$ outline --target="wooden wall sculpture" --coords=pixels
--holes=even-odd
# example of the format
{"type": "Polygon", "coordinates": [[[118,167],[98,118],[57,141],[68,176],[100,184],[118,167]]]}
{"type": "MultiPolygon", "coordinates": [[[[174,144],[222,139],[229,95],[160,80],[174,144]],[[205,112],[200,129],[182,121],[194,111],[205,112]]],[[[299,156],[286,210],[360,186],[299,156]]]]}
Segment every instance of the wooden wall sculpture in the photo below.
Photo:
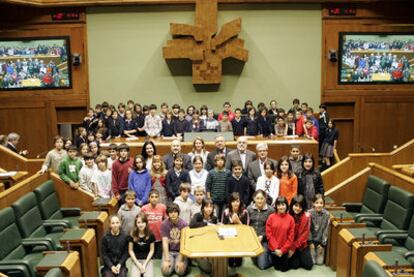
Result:
{"type": "MultiPolygon", "coordinates": [[[[241,32],[241,17],[227,23],[222,26],[221,30],[217,34],[217,0],[196,0],[196,6],[195,25],[171,23],[169,28],[174,39],[167,41],[167,45],[163,49],[163,56],[167,61],[171,61],[183,59],[189,59],[192,63],[192,81],[195,86],[200,85],[217,85],[221,83],[222,67],[222,60],[229,58],[233,58],[240,61],[244,64],[248,59],[248,52],[244,47],[244,41],[236,37],[241,32]]],[[[172,63],[169,63],[171,71],[175,71],[171,67],[172,63]]]]}

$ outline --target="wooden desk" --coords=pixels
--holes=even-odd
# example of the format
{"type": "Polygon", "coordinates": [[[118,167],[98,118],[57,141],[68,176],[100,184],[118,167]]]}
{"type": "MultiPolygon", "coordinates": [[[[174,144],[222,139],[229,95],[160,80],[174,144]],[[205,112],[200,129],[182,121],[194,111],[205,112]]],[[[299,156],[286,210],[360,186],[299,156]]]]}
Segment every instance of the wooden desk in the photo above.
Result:
{"type": "Polygon", "coordinates": [[[65,277],[77,277],[82,276],[81,273],[80,261],[78,252],[68,251],[57,251],[55,252],[49,251],[44,252],[45,256],[39,263],[36,267],[37,274],[41,276],[45,275],[50,269],[54,268],[59,267],[65,277]]]}
{"type": "MultiPolygon", "coordinates": [[[[302,153],[311,153],[315,158],[315,163],[317,166],[319,153],[318,142],[316,141],[303,138],[297,138],[293,139],[289,138],[283,138],[265,139],[258,137],[248,140],[248,149],[256,153],[256,146],[258,143],[265,142],[268,144],[268,156],[273,159],[278,160],[285,155],[289,156],[291,145],[300,145],[302,153]]],[[[118,144],[125,143],[129,145],[130,149],[130,154],[133,156],[137,154],[141,154],[142,147],[146,139],[141,137],[136,140],[127,140],[123,138],[112,139],[109,143],[102,143],[100,147],[104,150],[107,149],[110,143],[114,143],[118,144]]],[[[161,138],[151,139],[155,143],[157,150],[157,154],[164,155],[170,152],[171,140],[165,140],[161,138]]],[[[188,153],[192,151],[192,142],[182,142],[182,153],[188,153]]],[[[205,146],[208,151],[211,151],[215,149],[215,141],[205,141],[205,146]]],[[[236,149],[236,141],[226,141],[226,147],[236,149]]]]}
{"type": "MultiPolygon", "coordinates": [[[[26,171],[18,171],[12,176],[0,176],[0,182],[5,184],[4,189],[6,189],[12,186],[19,181],[23,180],[28,174],[28,172],[26,171]]],[[[0,173],[6,173],[9,172],[5,170],[0,168],[0,173]]]]}
{"type": "Polygon", "coordinates": [[[100,243],[99,243],[104,235],[105,230],[109,229],[108,228],[109,222],[109,217],[107,212],[104,212],[95,211],[91,212],[86,212],[82,214],[78,221],[79,221],[79,226],[82,228],[93,228],[95,231],[97,243],[97,252],[100,253],[100,243]]]}
{"type": "Polygon", "coordinates": [[[185,256],[191,258],[212,258],[212,276],[217,277],[224,277],[228,276],[227,267],[227,258],[232,257],[255,257],[264,252],[264,250],[253,228],[245,225],[220,225],[216,226],[208,226],[201,228],[190,229],[188,227],[182,230],[180,246],[180,253],[185,256]],[[218,228],[236,228],[237,232],[237,237],[220,239],[217,233],[218,228]]]}
{"type": "Polygon", "coordinates": [[[393,245],[389,244],[381,244],[377,241],[370,241],[367,243],[363,244],[359,241],[355,241],[352,245],[351,263],[351,267],[350,271],[351,273],[351,277],[358,277],[362,275],[364,261],[364,257],[367,253],[375,251],[391,251],[393,245]]]}
{"type": "Polygon", "coordinates": [[[98,277],[97,258],[97,244],[94,229],[70,229],[60,238],[60,242],[68,251],[73,250],[79,252],[81,262],[82,276],[94,277],[98,277]]]}
{"type": "Polygon", "coordinates": [[[399,265],[397,269],[394,265],[390,265],[383,261],[377,254],[373,252],[368,252],[364,257],[364,264],[369,261],[374,261],[384,268],[384,269],[388,275],[388,276],[409,277],[413,277],[414,275],[414,269],[410,266],[412,265],[399,265]],[[395,273],[397,270],[398,274],[396,276],[395,273]]]}
{"type": "Polygon", "coordinates": [[[395,169],[401,171],[401,173],[402,173],[410,177],[414,177],[414,164],[397,164],[392,166],[394,170],[395,169]]]}
{"type": "MultiPolygon", "coordinates": [[[[347,229],[343,229],[339,232],[339,236],[337,244],[337,250],[336,265],[337,277],[350,277],[352,272],[356,270],[355,263],[353,268],[353,261],[356,261],[352,254],[353,243],[357,241],[361,241],[361,238],[356,237],[347,229]]],[[[376,236],[367,236],[365,239],[366,242],[376,241],[377,240],[376,236]]]]}
{"type": "Polygon", "coordinates": [[[107,199],[103,198],[98,198],[93,201],[92,206],[93,206],[95,210],[107,212],[109,215],[113,215],[116,214],[119,208],[118,205],[118,201],[114,198],[107,199]]]}

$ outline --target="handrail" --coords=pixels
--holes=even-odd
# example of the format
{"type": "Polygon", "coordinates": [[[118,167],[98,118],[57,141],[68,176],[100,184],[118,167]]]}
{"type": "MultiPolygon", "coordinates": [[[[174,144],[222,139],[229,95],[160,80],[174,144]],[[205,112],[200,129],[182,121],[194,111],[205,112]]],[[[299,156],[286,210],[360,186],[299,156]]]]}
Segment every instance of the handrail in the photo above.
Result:
{"type": "Polygon", "coordinates": [[[398,148],[388,153],[350,153],[347,158],[345,158],[328,169],[322,172],[322,177],[324,182],[325,190],[329,190],[335,186],[366,167],[369,162],[373,162],[390,168],[394,164],[409,163],[413,163],[414,159],[414,138],[398,148]],[[412,152],[409,148],[413,148],[412,152]]]}
{"type": "Polygon", "coordinates": [[[22,156],[18,154],[3,146],[0,146],[0,163],[1,167],[8,171],[27,171],[30,175],[34,174],[41,169],[44,159],[29,159],[22,156]]]}

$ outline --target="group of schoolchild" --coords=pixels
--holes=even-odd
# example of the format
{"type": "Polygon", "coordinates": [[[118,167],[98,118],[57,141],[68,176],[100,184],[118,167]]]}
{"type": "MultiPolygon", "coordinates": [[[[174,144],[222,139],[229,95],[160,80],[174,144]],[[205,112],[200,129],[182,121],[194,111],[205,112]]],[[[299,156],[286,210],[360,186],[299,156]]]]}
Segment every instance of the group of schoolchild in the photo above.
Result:
{"type": "Polygon", "coordinates": [[[233,132],[234,136],[261,136],[268,138],[291,136],[298,136],[318,140],[320,144],[320,153],[323,158],[324,166],[329,167],[339,135],[334,122],[329,117],[324,104],[319,105],[319,113],[315,116],[314,111],[306,102],[300,103],[299,98],[292,101],[293,106],[286,112],[284,108],[279,108],[276,100],[271,100],[268,107],[262,102],[255,107],[252,101],[247,100],[242,109],[237,108],[233,111],[230,102],[223,103],[223,110],[216,114],[204,104],[198,109],[193,105],[188,106],[185,110],[177,104],[172,105],[171,110],[167,103],[161,103],[161,110],[159,114],[155,104],[141,106],[130,99],[127,104],[121,103],[116,107],[105,102],[96,105],[94,109],[90,108],[87,115],[84,119],[75,142],[77,148],[82,143],[94,141],[100,142],[109,140],[116,137],[181,137],[187,132],[215,131],[222,132],[233,132]]]}
{"type": "MultiPolygon", "coordinates": [[[[124,143],[118,145],[110,144],[107,156],[100,153],[99,148],[80,147],[80,156],[76,146],[65,143],[62,137],[55,137],[55,148],[48,153],[40,172],[44,173],[50,168],[59,173],[61,178],[74,189],[80,189],[102,198],[115,197],[121,204],[118,214],[110,218],[110,229],[102,240],[103,276],[127,276],[126,260],[131,257],[132,264],[130,270],[133,276],[153,276],[153,258],[161,258],[161,271],[165,277],[175,273],[181,277],[189,272],[189,259],[180,254],[181,229],[187,226],[197,228],[213,224],[246,224],[254,228],[266,252],[252,260],[259,269],[271,267],[283,271],[300,267],[310,270],[314,264],[323,264],[330,215],[324,208],[324,191],[322,179],[311,154],[301,155],[299,146],[292,146],[289,157],[284,156],[278,162],[267,157],[268,146],[264,141],[256,146],[257,154],[247,149],[247,136],[237,138],[237,149],[227,149],[223,135],[218,135],[215,142],[216,150],[209,152],[205,150],[203,138],[197,137],[193,143],[193,151],[188,154],[181,153],[181,143],[178,139],[171,141],[171,152],[162,157],[156,154],[156,145],[151,141],[145,141],[140,155],[130,158],[128,145],[124,143]]],[[[192,260],[205,272],[211,272],[211,262],[207,259],[192,260]]],[[[242,265],[242,258],[229,258],[229,267],[236,268],[242,265]]]]}

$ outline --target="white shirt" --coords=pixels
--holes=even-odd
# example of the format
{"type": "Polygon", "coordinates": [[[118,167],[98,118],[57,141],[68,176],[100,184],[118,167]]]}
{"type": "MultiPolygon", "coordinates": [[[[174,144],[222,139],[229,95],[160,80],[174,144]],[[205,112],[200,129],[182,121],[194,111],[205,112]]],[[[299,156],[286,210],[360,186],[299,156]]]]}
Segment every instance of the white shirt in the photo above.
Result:
{"type": "Polygon", "coordinates": [[[264,176],[265,174],[264,168],[264,164],[266,161],[266,160],[262,162],[259,158],[259,166],[261,174],[261,176],[264,176]]]}
{"type": "Polygon", "coordinates": [[[111,186],[112,178],[112,174],[110,170],[108,168],[106,171],[102,171],[98,169],[99,170],[95,170],[92,176],[91,182],[95,184],[97,187],[97,192],[99,197],[106,198],[110,198],[111,196],[111,191],[112,187],[111,186]]]}
{"type": "Polygon", "coordinates": [[[280,183],[279,179],[275,176],[273,176],[269,179],[264,175],[258,178],[256,185],[256,190],[261,189],[267,193],[271,198],[272,196],[272,206],[279,195],[279,191],[280,183]]]}
{"type": "Polygon", "coordinates": [[[242,153],[239,151],[240,158],[243,166],[244,171],[246,168],[246,152],[242,153]]]}
{"type": "Polygon", "coordinates": [[[205,185],[208,174],[208,171],[204,169],[203,168],[200,172],[196,172],[194,169],[189,172],[189,173],[191,181],[191,194],[195,195],[194,194],[194,189],[198,186],[200,185],[204,187],[205,190],[205,185]]]}
{"type": "Polygon", "coordinates": [[[88,192],[93,193],[93,187],[91,179],[95,169],[94,166],[97,166],[95,165],[91,167],[85,166],[82,167],[79,173],[79,180],[80,188],[88,192]]]}

